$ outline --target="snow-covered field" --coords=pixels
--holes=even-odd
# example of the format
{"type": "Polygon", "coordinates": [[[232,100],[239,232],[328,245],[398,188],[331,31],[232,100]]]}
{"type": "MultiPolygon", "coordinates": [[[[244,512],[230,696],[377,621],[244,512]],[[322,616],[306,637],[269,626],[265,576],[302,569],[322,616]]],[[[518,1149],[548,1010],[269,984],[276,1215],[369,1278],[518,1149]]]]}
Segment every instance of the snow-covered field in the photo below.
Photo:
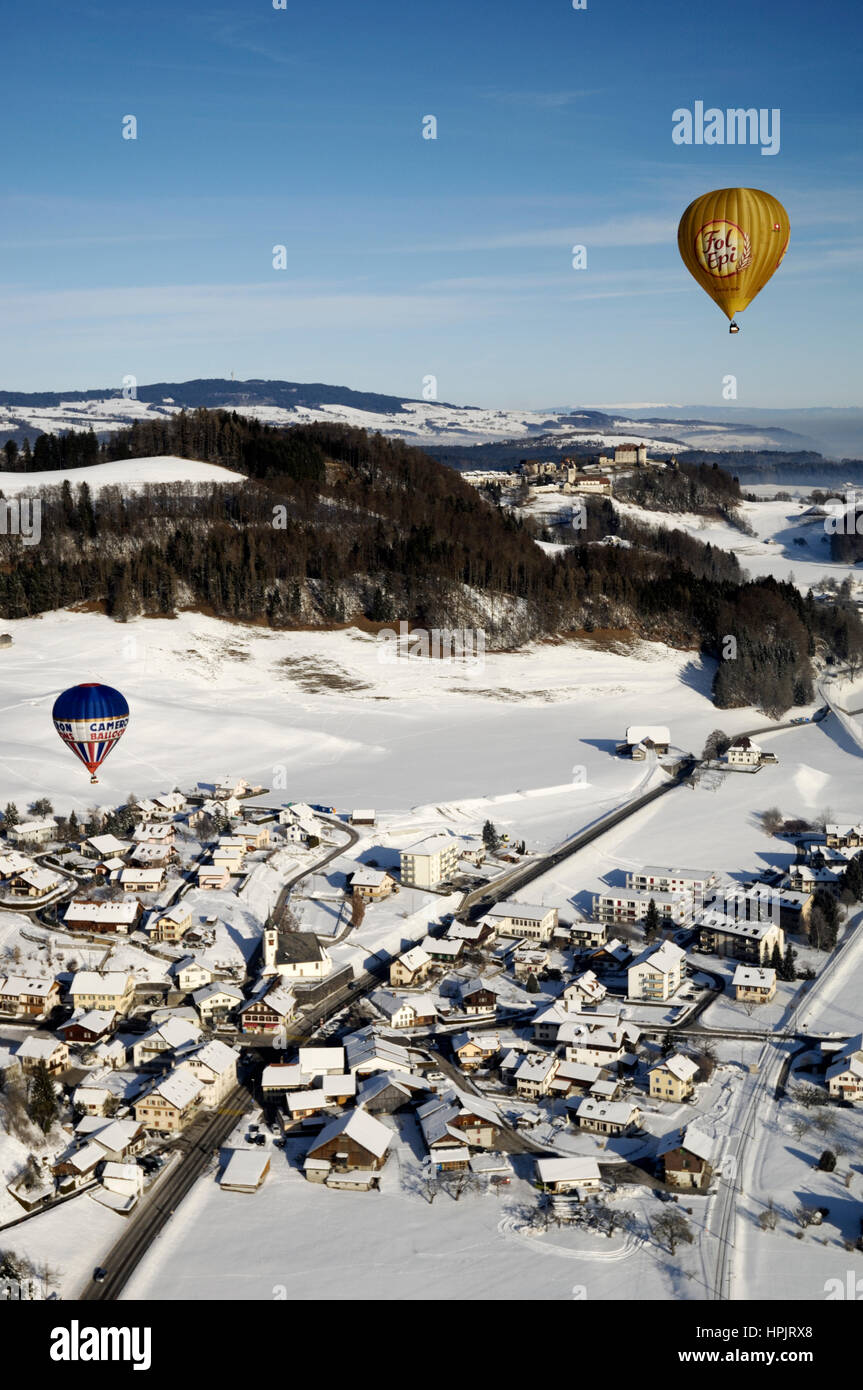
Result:
{"type": "Polygon", "coordinates": [[[128,493],[147,485],[178,483],[205,484],[245,482],[244,475],[214,464],[165,455],[97,464],[84,469],[58,470],[27,473],[0,471],[0,492],[7,498],[26,492],[38,495],[48,488],[61,486],[65,480],[73,487],[85,480],[93,493],[106,487],[115,486],[128,493]]]}

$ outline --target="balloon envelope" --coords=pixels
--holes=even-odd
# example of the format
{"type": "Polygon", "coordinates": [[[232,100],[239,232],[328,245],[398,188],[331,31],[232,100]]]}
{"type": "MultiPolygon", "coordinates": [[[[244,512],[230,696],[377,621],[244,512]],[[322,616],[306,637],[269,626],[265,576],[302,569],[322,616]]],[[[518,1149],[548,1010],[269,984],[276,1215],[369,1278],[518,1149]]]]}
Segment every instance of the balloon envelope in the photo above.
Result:
{"type": "Polygon", "coordinates": [[[790,223],[786,210],[776,198],[760,189],[730,188],[707,193],[693,201],[682,215],[678,231],[678,243],[681,256],[688,270],[730,319],[745,308],[766,284],[783,259],[790,237],[790,223]]]}
{"type": "Polygon", "coordinates": [[[59,735],[93,775],[122,736],[128,724],[129,712],[128,704],[122,694],[112,687],[96,683],[87,683],[71,687],[58,696],[52,711],[54,725],[59,735]]]}

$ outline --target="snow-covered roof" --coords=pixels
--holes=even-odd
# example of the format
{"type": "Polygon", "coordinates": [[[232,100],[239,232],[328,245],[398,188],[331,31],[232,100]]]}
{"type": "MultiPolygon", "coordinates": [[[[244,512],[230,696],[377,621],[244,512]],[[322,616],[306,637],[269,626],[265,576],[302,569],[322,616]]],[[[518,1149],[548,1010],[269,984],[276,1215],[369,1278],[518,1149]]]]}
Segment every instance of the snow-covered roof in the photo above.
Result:
{"type": "Polygon", "coordinates": [[[563,1181],[576,1183],[597,1182],[601,1179],[598,1161],[589,1157],[537,1158],[535,1166],[538,1179],[544,1185],[563,1181]]]}
{"type": "Polygon", "coordinates": [[[680,1081],[686,1081],[692,1079],[697,1073],[699,1069],[698,1063],[682,1054],[678,1053],[657,1063],[651,1070],[666,1069],[680,1081]]]}
{"type": "Polygon", "coordinates": [[[776,981],[776,972],[773,968],[749,966],[741,964],[736,967],[733,979],[734,987],[771,989],[776,981]]]}
{"type": "Polygon", "coordinates": [[[269,1164],[269,1157],[266,1150],[236,1149],[231,1152],[219,1178],[220,1186],[256,1187],[261,1183],[269,1164]]]}
{"type": "Polygon", "coordinates": [[[124,994],[128,987],[131,977],[126,973],[119,971],[98,972],[94,971],[81,970],[74,974],[70,987],[70,993],[73,997],[77,994],[114,996],[124,994]]]}
{"type": "Polygon", "coordinates": [[[105,902],[92,902],[84,900],[73,900],[68,906],[64,915],[64,921],[98,921],[129,925],[135,921],[140,909],[139,904],[135,901],[105,902]]]}
{"type": "Polygon", "coordinates": [[[343,1134],[378,1158],[384,1155],[392,1142],[393,1134],[388,1128],[362,1108],[357,1108],[333,1120],[324,1128],[309,1150],[311,1155],[331,1140],[343,1134]]]}

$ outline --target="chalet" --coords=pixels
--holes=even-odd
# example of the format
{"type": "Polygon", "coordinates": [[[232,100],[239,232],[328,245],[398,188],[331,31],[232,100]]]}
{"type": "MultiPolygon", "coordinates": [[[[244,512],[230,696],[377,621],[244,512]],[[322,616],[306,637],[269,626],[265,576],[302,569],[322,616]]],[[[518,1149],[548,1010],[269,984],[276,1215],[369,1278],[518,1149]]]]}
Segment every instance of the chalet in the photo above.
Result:
{"type": "MultiPolygon", "coordinates": [[[[438,1125],[444,1125],[451,1136],[472,1147],[490,1148],[494,1146],[500,1133],[501,1123],[498,1111],[492,1103],[453,1087],[444,1093],[433,1098],[418,1108],[417,1115],[422,1126],[423,1119],[430,1120],[432,1116],[439,1116],[438,1125]]],[[[428,1141],[428,1127],[423,1132],[428,1141]]]]}
{"type": "Polygon", "coordinates": [[[83,1186],[94,1182],[106,1161],[104,1150],[97,1143],[86,1143],[81,1146],[70,1146],[50,1165],[52,1174],[57,1181],[57,1190],[59,1195],[68,1195],[83,1186]]]}
{"type": "Polygon", "coordinates": [[[462,1070],[468,1072],[480,1068],[499,1051],[500,1041],[497,1035],[479,1032],[473,1033],[467,1031],[454,1034],[450,1037],[450,1044],[455,1060],[462,1070]]]}
{"type": "Polygon", "coordinates": [[[153,869],[164,868],[177,857],[175,852],[171,846],[142,843],[136,845],[128,856],[129,866],[153,869]]]}
{"type": "Polygon", "coordinates": [[[289,985],[302,981],[317,982],[327,977],[332,969],[332,961],[326,949],[313,933],[285,931],[269,926],[263,933],[263,974],[277,974],[289,985]]]}
{"type": "Polygon", "coordinates": [[[436,1171],[448,1171],[465,1169],[469,1166],[470,1154],[465,1138],[452,1122],[458,1113],[458,1107],[450,1101],[437,1096],[417,1108],[416,1114],[432,1165],[436,1171]]]}
{"type": "Polygon", "coordinates": [[[246,1149],[229,1150],[227,1159],[219,1177],[219,1186],[226,1191],[245,1193],[253,1193],[260,1188],[270,1170],[270,1158],[265,1151],[246,1149]]]}
{"type": "Polygon", "coordinates": [[[334,1106],[335,1102],[325,1091],[323,1087],[300,1089],[292,1092],[287,1096],[286,1103],[287,1110],[292,1122],[306,1120],[334,1106]]]}
{"type": "Polygon", "coordinates": [[[68,1043],[75,1043],[87,1046],[91,1046],[107,1036],[112,1032],[118,1016],[113,1009],[100,1010],[89,1009],[71,1018],[57,1029],[68,1043]]]}
{"type": "Polygon", "coordinates": [[[383,1013],[392,1028],[411,1028],[421,1026],[433,1026],[437,1020],[437,1011],[433,997],[427,994],[417,994],[406,997],[400,997],[381,990],[372,994],[372,1002],[383,1013]]]}
{"type": "Polygon", "coordinates": [[[11,850],[6,853],[0,854],[0,879],[5,879],[24,870],[36,867],[32,858],[16,850],[11,850]]]}
{"type": "Polygon", "coordinates": [[[76,1012],[83,1012],[91,1009],[108,1010],[124,1015],[130,1010],[134,994],[134,978],[131,973],[116,971],[103,972],[83,970],[74,973],[69,989],[69,994],[76,1012]]]}
{"type": "Polygon", "coordinates": [[[132,844],[149,844],[163,846],[173,846],[175,837],[174,825],[170,823],[147,822],[136,825],[132,833],[132,844]]]}
{"type": "Polygon", "coordinates": [[[405,952],[390,964],[389,983],[394,986],[415,986],[419,984],[427,977],[431,964],[431,958],[423,947],[417,946],[405,952]]]}
{"type": "Polygon", "coordinates": [[[556,907],[539,906],[513,902],[503,902],[492,907],[486,915],[496,922],[498,934],[502,936],[528,939],[546,944],[550,941],[558,923],[558,911],[556,907]]]}
{"type": "Polygon", "coordinates": [[[210,983],[193,992],[192,997],[193,1003],[203,1024],[208,1027],[218,1026],[245,1002],[243,994],[238,986],[228,983],[210,983]]]}
{"type": "Polygon", "coordinates": [[[0,977],[0,1013],[15,1017],[38,1018],[49,1015],[60,1001],[60,986],[56,980],[48,978],[33,978],[21,975],[11,975],[5,978],[0,977]]]}
{"type": "Polygon", "coordinates": [[[741,736],[732,740],[725,755],[727,763],[732,766],[758,767],[762,764],[763,752],[760,746],[753,740],[745,736],[741,736]]]}
{"type": "Polygon", "coordinates": [[[602,1002],[607,997],[607,987],[600,982],[593,971],[589,970],[582,973],[570,984],[563,991],[562,998],[568,1007],[580,1008],[584,1005],[594,1005],[602,1002]]]}
{"type": "Polygon", "coordinates": [[[607,1067],[621,1060],[638,1039],[639,1031],[635,1025],[625,1024],[589,1028],[582,1024],[574,1026],[572,1036],[560,1039],[565,1043],[565,1060],[581,1064],[607,1067]]]}
{"type": "Polygon", "coordinates": [[[459,959],[463,950],[464,942],[459,940],[453,941],[443,938],[428,936],[421,942],[421,948],[429,957],[434,964],[454,965],[459,959]]]}
{"type": "Polygon", "coordinates": [[[827,846],[845,849],[850,848],[858,849],[863,847],[863,822],[857,824],[841,823],[828,823],[825,828],[826,842],[827,846]]]}
{"type": "MultiPolygon", "coordinates": [[[[163,819],[170,820],[184,812],[187,804],[185,796],[177,790],[170,793],[157,796],[151,804],[151,809],[147,814],[147,819],[163,819]]],[[[138,803],[138,813],[144,814],[142,804],[138,803]]]]}
{"type": "Polygon", "coordinates": [[[66,1041],[47,1034],[30,1033],[18,1047],[15,1057],[25,1073],[35,1071],[42,1063],[53,1076],[67,1069],[69,1061],[69,1049],[66,1041]]]}
{"type": "Polygon", "coordinates": [[[711,908],[699,913],[697,924],[699,934],[699,949],[753,964],[764,965],[769,964],[775,947],[782,956],[785,950],[785,932],[779,924],[768,920],[764,922],[739,920],[711,908]]]}
{"type": "Polygon", "coordinates": [[[99,1145],[106,1160],[120,1162],[135,1155],[143,1148],[145,1141],[144,1127],[133,1118],[107,1118],[95,1116],[84,1116],[78,1122],[75,1128],[76,1139],[87,1143],[92,1142],[99,1145]]]}
{"type": "Polygon", "coordinates": [[[363,867],[349,876],[348,882],[352,893],[357,893],[364,902],[378,902],[388,897],[394,892],[399,890],[395,878],[385,870],[363,867]]]}
{"type": "Polygon", "coordinates": [[[176,943],[181,941],[192,924],[192,913],[181,901],[166,911],[157,911],[151,917],[148,926],[150,938],[156,942],[176,943]]]}
{"type": "Polygon", "coordinates": [[[698,1065],[693,1059],[677,1053],[662,1060],[648,1070],[650,1097],[680,1103],[687,1099],[693,1094],[695,1078],[699,1070],[698,1065]]]}
{"type": "Polygon", "coordinates": [[[492,1014],[496,1012],[498,1004],[498,995],[494,983],[481,977],[460,981],[457,987],[456,995],[460,1008],[469,1015],[492,1014]]]}
{"type": "Polygon", "coordinates": [[[110,933],[126,934],[134,929],[142,913],[141,904],[135,900],[109,901],[100,901],[85,899],[73,899],[67,907],[63,917],[64,923],[70,930],[81,930],[95,934],[110,933]]]}
{"type": "Polygon", "coordinates": [[[332,1120],[310,1146],[307,1157],[330,1164],[331,1171],[360,1170],[378,1170],[384,1165],[393,1134],[385,1125],[361,1107],[332,1120]]]}
{"type": "Polygon", "coordinates": [[[135,1118],[148,1131],[161,1134],[178,1132],[186,1127],[194,1117],[201,1105],[205,1091],[204,1083],[185,1067],[180,1067],[158,1082],[156,1086],[136,1101],[134,1106],[135,1118]]]}
{"type": "Polygon", "coordinates": [[[627,990],[629,998],[646,1001],[665,1001],[673,997],[684,980],[686,952],[671,941],[663,941],[660,945],[649,947],[629,966],[627,973],[627,990]]]}
{"type": "Polygon", "coordinates": [[[732,982],[735,993],[735,997],[738,1002],[765,1003],[771,1001],[776,994],[777,982],[777,974],[775,969],[768,967],[749,966],[741,964],[736,967],[732,982]]]}
{"type": "Polygon", "coordinates": [[[12,876],[9,885],[12,896],[39,898],[46,896],[58,888],[63,881],[62,876],[46,868],[38,867],[32,867],[24,870],[12,876]]]}
{"type": "Polygon", "coordinates": [[[448,926],[445,934],[447,939],[453,941],[462,941],[466,948],[480,949],[491,946],[496,939],[498,927],[497,921],[488,915],[474,922],[464,922],[454,919],[448,926]]]}
{"type": "Polygon", "coordinates": [[[231,833],[232,839],[242,841],[246,851],[250,852],[267,848],[271,840],[269,827],[266,823],[256,824],[245,823],[232,827],[231,833]]]}
{"type": "Polygon", "coordinates": [[[277,1032],[286,1027],[296,1016],[297,1002],[292,990],[288,986],[278,982],[274,981],[265,991],[254,996],[237,1010],[239,1026],[242,1032],[249,1033],[261,1032],[266,1033],[277,1032]]]}
{"type": "Polygon", "coordinates": [[[588,1097],[580,1101],[574,1112],[578,1127],[587,1132],[617,1136],[630,1134],[639,1127],[641,1112],[637,1106],[627,1101],[608,1102],[588,1097]]]}
{"type": "Polygon", "coordinates": [[[688,924],[692,918],[693,901],[691,895],[682,892],[668,893],[617,889],[611,892],[594,895],[594,911],[597,921],[605,923],[638,923],[645,921],[652,902],[660,919],[665,923],[680,927],[688,924]]]}
{"type": "Polygon", "coordinates": [[[582,1096],[590,1093],[597,1082],[608,1079],[608,1074],[603,1068],[566,1061],[560,1061],[551,1084],[550,1093],[556,1097],[582,1096]]]}
{"type": "Polygon", "coordinates": [[[535,1099],[548,1094],[559,1062],[558,1058],[552,1054],[537,1051],[526,1056],[515,1069],[514,1078],[517,1095],[523,1098],[535,1099]]]}
{"type": "Polygon", "coordinates": [[[601,1187],[601,1178],[599,1166],[595,1159],[584,1157],[562,1158],[540,1158],[535,1160],[536,1185],[542,1191],[552,1193],[585,1192],[598,1192],[601,1187]]]}
{"type": "Polygon", "coordinates": [[[671,1132],[659,1144],[657,1154],[662,1164],[664,1181],[671,1187],[704,1190],[709,1187],[713,1171],[712,1165],[716,1144],[712,1137],[690,1125],[684,1129],[671,1132]]]}
{"type": "Polygon", "coordinates": [[[633,953],[620,939],[615,937],[598,948],[590,952],[588,956],[588,962],[590,967],[601,974],[611,974],[618,973],[626,968],[632,960],[633,953]]]}

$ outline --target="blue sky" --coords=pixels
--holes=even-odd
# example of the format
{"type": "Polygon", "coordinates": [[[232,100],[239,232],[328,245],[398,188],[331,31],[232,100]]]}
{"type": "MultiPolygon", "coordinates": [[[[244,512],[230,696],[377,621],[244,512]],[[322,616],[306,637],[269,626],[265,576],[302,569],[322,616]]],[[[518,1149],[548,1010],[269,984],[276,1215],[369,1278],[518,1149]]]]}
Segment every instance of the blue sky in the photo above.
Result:
{"type": "Polygon", "coordinates": [[[434,374],[441,399],[496,407],[721,401],[723,376],[737,375],[739,405],[860,405],[861,401],[861,46],[858,0],[729,0],[717,7],[667,0],[590,0],[582,12],[568,0],[288,0],[284,11],[263,0],[229,4],[62,5],[52,0],[7,20],[2,113],[5,176],[0,181],[0,390],[57,390],[211,376],[287,378],[421,396],[423,377],[434,374]],[[699,193],[736,183],[766,188],[784,201],[792,222],[791,246],[779,273],[744,314],[737,337],[679,260],[675,227],[684,208],[699,193]],[[675,146],[671,113],[698,100],[717,107],[781,108],[781,150],[773,157],[748,146],[675,146]],[[572,244],[588,246],[587,270],[571,269],[572,244]],[[122,118],[137,117],[138,140],[121,139],[122,118]],[[438,140],[421,138],[425,115],[438,118],[438,140]],[[287,270],[271,267],[275,244],[287,246],[287,270]]]}

